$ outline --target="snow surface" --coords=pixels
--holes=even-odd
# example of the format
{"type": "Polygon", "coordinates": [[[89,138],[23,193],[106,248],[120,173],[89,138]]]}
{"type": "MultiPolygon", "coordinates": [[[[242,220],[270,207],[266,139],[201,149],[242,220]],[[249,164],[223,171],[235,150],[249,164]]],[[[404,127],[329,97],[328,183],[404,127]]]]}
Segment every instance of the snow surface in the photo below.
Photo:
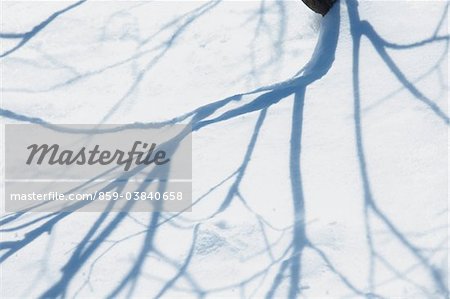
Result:
{"type": "MultiPolygon", "coordinates": [[[[193,123],[193,211],[184,213],[142,213],[2,214],[1,298],[65,297],[70,298],[193,298],[197,297],[258,298],[269,297],[334,298],[446,298],[448,294],[448,161],[447,150],[448,44],[447,3],[427,1],[348,1],[340,1],[323,19],[309,11],[300,1],[211,1],[85,2],[62,13],[29,39],[1,38],[1,54],[20,46],[1,59],[1,124],[16,122],[110,124],[174,122],[193,123]]],[[[65,2],[2,2],[1,33],[26,33],[53,14],[72,4],[65,2]]]]}

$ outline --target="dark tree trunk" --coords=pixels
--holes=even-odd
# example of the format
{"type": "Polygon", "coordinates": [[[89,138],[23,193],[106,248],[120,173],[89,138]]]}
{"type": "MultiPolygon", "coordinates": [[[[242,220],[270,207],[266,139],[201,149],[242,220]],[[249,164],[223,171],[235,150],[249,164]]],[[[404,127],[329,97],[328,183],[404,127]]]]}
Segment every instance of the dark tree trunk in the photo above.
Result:
{"type": "Polygon", "coordinates": [[[310,9],[317,13],[319,13],[323,16],[327,13],[332,6],[333,4],[336,0],[302,0],[310,9]]]}

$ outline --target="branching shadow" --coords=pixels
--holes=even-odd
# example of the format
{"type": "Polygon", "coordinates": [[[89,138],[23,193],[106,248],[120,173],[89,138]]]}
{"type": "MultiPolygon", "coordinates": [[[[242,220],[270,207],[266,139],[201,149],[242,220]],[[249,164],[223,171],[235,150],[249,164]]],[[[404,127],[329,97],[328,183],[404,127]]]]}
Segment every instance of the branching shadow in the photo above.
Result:
{"type": "MultiPolygon", "coordinates": [[[[341,28],[340,6],[338,2],[323,19],[319,38],[311,59],[294,77],[282,82],[212,102],[169,120],[161,122],[135,123],[118,126],[112,130],[117,131],[139,128],[161,128],[179,123],[190,123],[193,133],[255,111],[259,113],[241,163],[236,170],[194,201],[189,208],[204,200],[220,187],[230,183],[225,196],[205,219],[213,218],[226,211],[235,200],[254,215],[260,226],[266,249],[262,254],[267,254],[270,261],[248,277],[234,284],[212,287],[205,286],[190,273],[190,267],[194,261],[201,221],[183,220],[183,211],[175,214],[160,212],[151,212],[147,223],[142,223],[143,230],[118,240],[109,239],[127,219],[133,216],[128,212],[132,207],[132,201],[122,213],[110,213],[113,203],[99,215],[72,252],[62,268],[60,278],[41,294],[41,298],[65,298],[74,279],[83,269],[90,269],[84,282],[76,291],[75,296],[90,285],[91,274],[98,261],[119,244],[141,236],[143,241],[129,269],[124,269],[120,282],[108,294],[108,298],[126,297],[131,298],[135,292],[139,281],[144,275],[144,264],[156,257],[175,270],[175,274],[169,278],[150,277],[162,285],[153,298],[161,298],[171,290],[181,291],[200,298],[236,288],[243,294],[259,281],[258,287],[262,287],[267,277],[272,277],[265,294],[266,298],[282,296],[295,299],[302,291],[302,261],[304,250],[309,249],[319,257],[325,265],[351,293],[360,296],[382,298],[374,281],[376,260],[391,268],[395,276],[431,293],[426,288],[410,280],[378,252],[373,241],[370,214],[380,219],[401,245],[408,249],[422,267],[428,271],[440,293],[447,297],[449,292],[441,274],[428,260],[425,254],[411,242],[379,208],[373,196],[364,152],[363,133],[361,125],[361,99],[359,87],[359,51],[361,38],[366,37],[404,88],[435,113],[446,125],[450,122],[448,116],[410,81],[389,55],[386,49],[398,50],[417,47],[436,42],[446,42],[448,47],[449,37],[435,34],[428,39],[407,45],[399,45],[385,41],[368,22],[360,20],[356,1],[347,0],[353,44],[353,62],[354,122],[359,169],[364,192],[364,215],[368,245],[371,257],[368,288],[359,286],[335,266],[324,251],[308,239],[305,218],[306,201],[303,191],[302,170],[302,143],[304,106],[307,101],[307,91],[309,86],[326,75],[333,65],[341,28]],[[292,226],[285,228],[277,228],[250,206],[240,191],[240,186],[250,163],[268,112],[272,105],[289,99],[293,101],[290,138],[290,184],[292,196],[293,218],[292,226]],[[158,247],[158,231],[164,225],[169,225],[192,232],[192,241],[180,263],[165,255],[158,247]],[[289,233],[290,240],[279,255],[271,251],[285,234],[289,233]],[[265,234],[266,229],[281,232],[281,238],[272,243],[265,234]],[[285,291],[281,285],[288,285],[285,291]]],[[[72,211],[39,215],[22,223],[14,224],[30,213],[21,212],[7,215],[0,219],[0,226],[15,224],[0,231],[5,232],[25,231],[24,236],[16,241],[5,241],[0,244],[1,255],[0,263],[7,261],[15,254],[45,234],[51,235],[53,227],[82,207],[84,203],[72,206],[72,211]]],[[[176,20],[169,21],[160,31],[174,30],[167,42],[154,48],[159,54],[152,58],[122,98],[114,104],[102,121],[107,121],[139,84],[146,72],[156,64],[174,44],[177,38],[199,17],[218,5],[221,1],[212,1],[176,20]]],[[[102,134],[102,129],[87,131],[72,131],[44,120],[1,108],[0,116],[17,121],[38,124],[50,129],[74,134],[83,133],[102,134]]],[[[21,38],[15,52],[60,14],[84,2],[80,1],[55,14],[28,33],[15,36],[2,34],[1,38],[21,38]]],[[[123,190],[130,179],[148,169],[142,165],[104,187],[101,191],[123,190]]],[[[146,53],[139,52],[128,59],[94,72],[74,77],[73,82],[102,72],[107,69],[116,67],[146,53]]],[[[149,180],[142,183],[138,190],[146,190],[155,175],[151,170],[148,175],[149,180]]],[[[188,134],[184,132],[172,141],[176,151],[177,143],[188,134]]],[[[264,25],[263,14],[256,15],[261,18],[255,36],[264,25]]],[[[141,41],[141,46],[151,43],[152,35],[141,41]]],[[[157,189],[162,192],[167,188],[164,182],[160,182],[157,189]]],[[[282,2],[277,2],[280,13],[285,13],[282,2]]],[[[277,36],[283,36],[282,27],[277,36]]],[[[439,21],[438,28],[442,25],[443,17],[439,21]]],[[[282,48],[276,50],[282,55],[282,48]]],[[[262,1],[261,10],[266,5],[262,1]]],[[[2,56],[12,54],[12,50],[2,56]]]]}
{"type": "MultiPolygon", "coordinates": [[[[448,289],[441,272],[429,262],[418,247],[412,244],[387,215],[381,211],[373,195],[367,165],[367,159],[365,154],[361,114],[361,96],[359,84],[360,58],[360,48],[362,36],[368,38],[389,69],[393,72],[401,84],[409,91],[420,101],[425,104],[441,119],[448,125],[449,119],[447,115],[434,103],[415,87],[406,77],[387,53],[386,48],[402,49],[422,46],[432,42],[449,41],[449,36],[437,37],[437,29],[433,37],[410,45],[399,45],[386,42],[380,37],[369,23],[360,19],[358,11],[358,3],[353,0],[347,0],[348,9],[350,21],[350,28],[353,40],[353,69],[354,121],[357,154],[359,162],[360,172],[364,193],[364,215],[366,230],[366,236],[370,253],[369,270],[369,285],[370,293],[373,294],[375,289],[374,280],[375,273],[376,259],[380,260],[386,265],[386,260],[377,252],[372,238],[373,234],[370,223],[370,217],[373,215],[384,224],[391,233],[417,260],[427,271],[441,294],[446,297],[448,296],[448,289]]],[[[391,271],[400,278],[399,273],[391,267],[391,271]]],[[[441,18],[438,27],[443,22],[441,18]]],[[[446,16],[447,8],[443,15],[446,16]]]]}
{"type": "Polygon", "coordinates": [[[13,53],[21,48],[52,22],[61,15],[83,4],[87,0],[83,0],[75,3],[65,8],[54,13],[45,20],[40,23],[27,32],[21,33],[6,33],[0,32],[0,39],[15,39],[19,40],[16,46],[0,54],[0,58],[5,57],[13,53]]]}

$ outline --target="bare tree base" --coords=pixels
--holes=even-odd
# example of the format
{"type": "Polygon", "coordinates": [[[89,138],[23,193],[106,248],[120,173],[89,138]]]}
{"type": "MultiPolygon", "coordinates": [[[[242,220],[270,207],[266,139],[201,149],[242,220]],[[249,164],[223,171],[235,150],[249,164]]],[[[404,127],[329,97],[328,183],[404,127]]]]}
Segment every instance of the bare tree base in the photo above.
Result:
{"type": "Polygon", "coordinates": [[[315,12],[320,14],[323,16],[329,11],[332,6],[336,1],[337,0],[302,0],[309,8],[315,12]]]}

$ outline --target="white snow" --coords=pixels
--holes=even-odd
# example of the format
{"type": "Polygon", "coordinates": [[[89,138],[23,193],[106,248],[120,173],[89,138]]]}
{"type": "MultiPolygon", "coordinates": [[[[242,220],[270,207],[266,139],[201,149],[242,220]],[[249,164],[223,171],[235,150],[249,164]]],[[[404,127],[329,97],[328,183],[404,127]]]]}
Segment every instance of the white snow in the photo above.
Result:
{"type": "MultiPolygon", "coordinates": [[[[18,50],[1,59],[1,124],[17,122],[18,114],[57,124],[159,122],[169,120],[234,95],[243,94],[241,99],[219,106],[193,133],[193,202],[192,212],[186,212],[149,231],[153,213],[109,214],[100,222],[101,213],[77,213],[48,217],[24,227],[20,227],[47,214],[29,213],[2,224],[2,254],[12,253],[2,264],[1,298],[33,298],[46,294],[79,298],[128,297],[194,298],[199,296],[237,298],[288,297],[295,288],[291,281],[293,260],[301,260],[297,295],[302,298],[347,298],[373,295],[388,298],[445,298],[448,278],[448,158],[447,133],[448,121],[438,111],[448,115],[448,44],[447,3],[435,1],[361,1],[357,7],[360,16],[387,42],[400,45],[412,44],[438,36],[443,38],[406,49],[386,48],[386,52],[413,87],[435,104],[431,105],[405,87],[367,37],[362,36],[359,57],[360,114],[355,110],[353,37],[348,11],[354,1],[340,1],[324,19],[311,13],[300,1],[159,1],[137,2],[96,1],[85,3],[59,16],[18,50]],[[294,90],[276,101],[278,91],[306,85],[301,136],[301,184],[306,218],[296,220],[304,223],[308,241],[299,253],[291,248],[295,228],[290,153],[294,90]],[[244,159],[263,108],[268,109],[249,160],[244,159]],[[381,213],[364,205],[366,191],[381,213]],[[215,214],[230,194],[233,200],[222,212],[215,214]],[[237,171],[246,165],[241,181],[237,171]],[[358,114],[361,122],[358,134],[358,114]]],[[[1,33],[25,32],[70,2],[26,2],[4,1],[2,5],[1,33]]],[[[2,53],[15,46],[15,40],[1,39],[2,53]]],[[[176,214],[161,212],[159,222],[176,214]]],[[[5,212],[1,220],[12,219],[5,212]]]]}

